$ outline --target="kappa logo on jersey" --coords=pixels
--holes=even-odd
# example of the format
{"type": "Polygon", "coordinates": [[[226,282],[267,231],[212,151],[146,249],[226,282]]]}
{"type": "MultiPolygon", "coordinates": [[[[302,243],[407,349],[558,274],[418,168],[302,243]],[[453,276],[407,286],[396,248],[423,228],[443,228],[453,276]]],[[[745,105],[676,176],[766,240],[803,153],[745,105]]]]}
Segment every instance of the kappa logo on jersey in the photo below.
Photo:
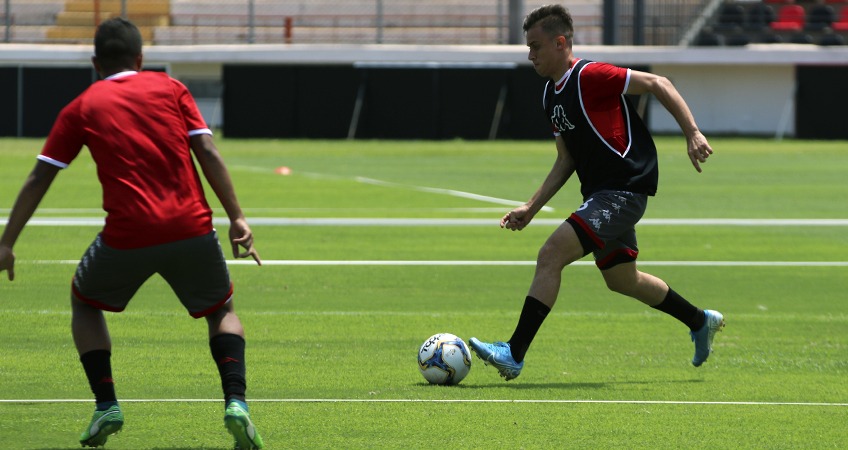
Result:
{"type": "Polygon", "coordinates": [[[576,127],[567,119],[564,109],[561,105],[555,105],[553,111],[553,115],[551,116],[551,120],[556,129],[561,132],[567,130],[572,130],[576,127]]]}

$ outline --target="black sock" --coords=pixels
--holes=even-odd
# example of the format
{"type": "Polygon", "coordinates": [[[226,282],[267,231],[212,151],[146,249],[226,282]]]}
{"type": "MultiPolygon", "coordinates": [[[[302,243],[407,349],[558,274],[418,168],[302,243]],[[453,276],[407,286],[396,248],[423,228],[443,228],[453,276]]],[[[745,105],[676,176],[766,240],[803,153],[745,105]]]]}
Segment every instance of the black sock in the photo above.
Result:
{"type": "Polygon", "coordinates": [[[91,389],[95,397],[95,402],[99,404],[109,402],[117,402],[114,386],[114,381],[112,377],[110,360],[111,352],[107,350],[92,350],[80,356],[80,360],[82,364],[91,389]]]}
{"type": "Polygon", "coordinates": [[[546,305],[533,297],[527,296],[516,328],[512,336],[509,341],[512,355],[516,362],[522,362],[529,347],[535,336],[551,309],[546,305]]]}
{"type": "Polygon", "coordinates": [[[670,288],[664,300],[659,304],[651,307],[666,313],[677,319],[689,327],[691,331],[697,331],[702,328],[705,322],[705,315],[703,311],[690,303],[670,288]]]}
{"type": "Polygon", "coordinates": [[[245,341],[241,336],[233,334],[222,334],[210,338],[210,347],[213,358],[217,366],[221,379],[223,392],[225,397],[225,404],[233,399],[245,402],[246,384],[245,345],[245,341]]]}

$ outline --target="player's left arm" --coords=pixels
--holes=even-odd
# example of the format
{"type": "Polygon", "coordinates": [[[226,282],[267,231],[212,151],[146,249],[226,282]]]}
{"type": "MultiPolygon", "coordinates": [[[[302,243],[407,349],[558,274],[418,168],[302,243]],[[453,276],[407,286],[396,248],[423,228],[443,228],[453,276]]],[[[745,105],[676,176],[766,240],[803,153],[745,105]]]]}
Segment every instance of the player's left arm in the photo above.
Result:
{"type": "Polygon", "coordinates": [[[241,258],[251,257],[261,266],[261,260],[254,246],[252,231],[248,225],[237,198],[231,178],[222,158],[210,134],[197,134],[190,137],[191,147],[206,178],[226,212],[231,223],[229,233],[234,257],[241,258]],[[245,250],[240,252],[239,246],[245,250]]]}
{"type": "Polygon", "coordinates": [[[707,159],[713,152],[706,138],[699,129],[693,115],[686,102],[671,82],[665,77],[650,73],[632,70],[625,94],[638,94],[652,93],[672,115],[679,125],[687,140],[687,148],[690,161],[698,172],[703,172],[699,163],[705,163],[707,159]]]}

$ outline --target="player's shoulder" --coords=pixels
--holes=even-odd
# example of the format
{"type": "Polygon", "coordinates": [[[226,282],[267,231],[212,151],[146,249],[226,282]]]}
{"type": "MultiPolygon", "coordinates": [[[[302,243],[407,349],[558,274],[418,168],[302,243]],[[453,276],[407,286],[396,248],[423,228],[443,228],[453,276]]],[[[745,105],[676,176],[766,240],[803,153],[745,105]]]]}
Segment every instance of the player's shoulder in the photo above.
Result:
{"type": "Polygon", "coordinates": [[[578,75],[583,82],[606,82],[616,80],[622,80],[626,79],[629,69],[605,62],[587,61],[580,70],[578,75]]]}

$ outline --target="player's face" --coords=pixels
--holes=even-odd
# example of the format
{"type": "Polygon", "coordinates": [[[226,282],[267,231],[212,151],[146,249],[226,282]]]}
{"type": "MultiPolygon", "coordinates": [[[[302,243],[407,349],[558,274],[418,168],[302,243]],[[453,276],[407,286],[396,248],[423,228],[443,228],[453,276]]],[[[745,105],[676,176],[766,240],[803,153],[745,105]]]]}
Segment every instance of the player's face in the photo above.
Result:
{"type": "Polygon", "coordinates": [[[564,51],[564,38],[561,36],[552,36],[544,31],[538,24],[529,29],[526,33],[526,41],[529,49],[528,58],[533,64],[536,71],[539,75],[547,78],[558,79],[558,73],[560,77],[563,70],[564,51]]]}

